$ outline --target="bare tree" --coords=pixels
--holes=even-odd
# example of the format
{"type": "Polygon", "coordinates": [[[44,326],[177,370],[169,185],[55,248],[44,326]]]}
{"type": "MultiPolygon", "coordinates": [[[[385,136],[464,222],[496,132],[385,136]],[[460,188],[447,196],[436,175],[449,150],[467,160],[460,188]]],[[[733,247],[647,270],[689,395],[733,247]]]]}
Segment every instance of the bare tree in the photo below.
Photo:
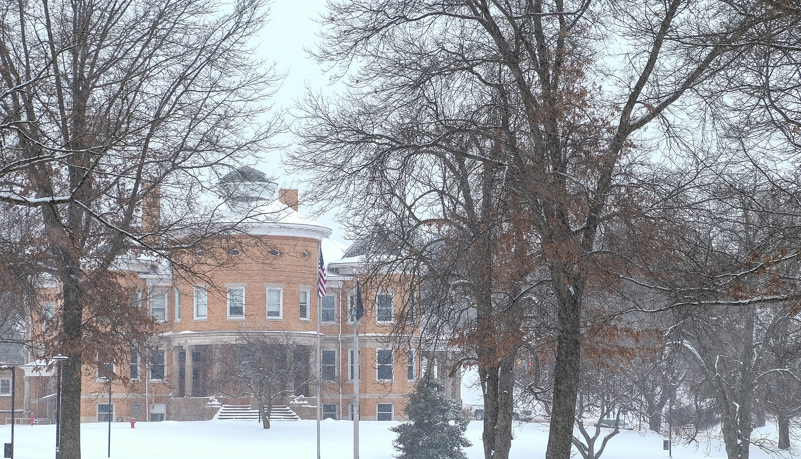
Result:
{"type": "Polygon", "coordinates": [[[262,149],[276,126],[263,114],[276,76],[251,59],[249,40],[263,23],[265,8],[262,0],[240,0],[223,7],[209,0],[112,1],[12,1],[0,5],[0,202],[37,210],[36,229],[39,235],[25,247],[38,262],[37,273],[52,276],[58,288],[55,332],[44,342],[43,357],[64,353],[70,358],[64,364],[61,458],[80,458],[81,366],[94,360],[98,350],[125,341],[138,341],[148,334],[151,321],[130,295],[131,287],[114,268],[125,267],[123,256],[131,260],[148,254],[156,265],[159,257],[169,258],[176,247],[190,245],[221,229],[210,226],[214,210],[195,198],[209,191],[206,184],[223,167],[233,165],[262,149]]]}
{"type": "MultiPolygon", "coordinates": [[[[579,384],[584,294],[600,271],[604,224],[631,211],[630,191],[654,140],[686,140],[670,144],[678,154],[695,133],[681,130],[705,106],[704,98],[729,84],[715,78],[740,61],[769,25],[777,36],[787,32],[790,22],[763,13],[763,2],[737,1],[722,2],[674,0],[657,4],[646,1],[543,1],[463,0],[458,2],[345,0],[333,3],[320,22],[327,26],[327,39],[318,56],[347,73],[352,90],[337,104],[311,99],[304,104],[306,149],[291,158],[303,170],[315,169],[314,181],[328,187],[325,197],[353,202],[352,214],[364,213],[364,197],[385,189],[377,186],[379,164],[404,187],[408,173],[418,173],[412,165],[447,153],[507,168],[504,184],[518,196],[531,225],[530,241],[536,243],[555,303],[555,359],[551,426],[547,458],[569,458],[579,384]],[[473,143],[452,141],[464,137],[473,143]]],[[[404,215],[404,207],[382,207],[366,214],[404,215]]],[[[498,445],[487,457],[505,457],[509,450],[498,445]]],[[[423,194],[410,205],[421,205],[423,194]]]]}
{"type": "Polygon", "coordinates": [[[223,393],[235,397],[246,395],[256,400],[264,430],[270,428],[270,417],[275,402],[293,395],[311,382],[313,377],[309,372],[309,350],[293,341],[290,337],[258,334],[245,334],[240,336],[236,343],[225,347],[220,360],[221,367],[219,384],[223,393]]]}

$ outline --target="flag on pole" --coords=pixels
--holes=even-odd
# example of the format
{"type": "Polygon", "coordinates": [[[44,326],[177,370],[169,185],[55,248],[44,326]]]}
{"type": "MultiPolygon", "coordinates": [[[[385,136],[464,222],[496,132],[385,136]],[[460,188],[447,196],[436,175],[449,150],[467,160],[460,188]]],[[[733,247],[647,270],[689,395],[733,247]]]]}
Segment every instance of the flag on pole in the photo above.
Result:
{"type": "Polygon", "coordinates": [[[318,278],[318,295],[321,299],[326,293],[326,274],[322,251],[320,251],[319,255],[318,278]]]}
{"type": "Polygon", "coordinates": [[[358,321],[363,317],[364,313],[364,309],[362,299],[361,291],[361,287],[359,282],[357,279],[356,287],[355,310],[356,308],[355,315],[355,319],[358,321]]]}

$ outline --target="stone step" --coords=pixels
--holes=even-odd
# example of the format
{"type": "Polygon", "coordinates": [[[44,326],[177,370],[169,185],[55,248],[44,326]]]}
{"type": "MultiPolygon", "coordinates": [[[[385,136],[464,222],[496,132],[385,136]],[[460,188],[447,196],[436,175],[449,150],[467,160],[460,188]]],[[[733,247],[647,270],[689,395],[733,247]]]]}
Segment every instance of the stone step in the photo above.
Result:
{"type": "MultiPolygon", "coordinates": [[[[219,420],[259,420],[259,411],[248,405],[222,405],[216,417],[219,420]]],[[[282,405],[274,405],[270,417],[270,421],[293,421],[301,419],[289,407],[282,405]]]]}

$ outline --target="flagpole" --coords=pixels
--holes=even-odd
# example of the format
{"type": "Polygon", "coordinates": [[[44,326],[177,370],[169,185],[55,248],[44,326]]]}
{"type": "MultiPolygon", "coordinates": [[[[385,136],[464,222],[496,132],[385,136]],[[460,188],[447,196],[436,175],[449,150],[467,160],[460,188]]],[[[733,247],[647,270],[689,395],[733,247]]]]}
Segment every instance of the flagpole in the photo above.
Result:
{"type": "Polygon", "coordinates": [[[359,431],[360,409],[360,397],[359,393],[360,375],[360,359],[359,336],[359,328],[360,320],[363,315],[363,305],[361,297],[361,287],[357,278],[356,283],[355,316],[354,325],[354,372],[353,376],[354,382],[354,411],[353,415],[354,419],[354,459],[359,459],[359,431]]]}
{"type": "Polygon", "coordinates": [[[320,329],[322,302],[325,292],[325,267],[323,259],[321,243],[318,247],[319,258],[317,274],[318,294],[316,329],[316,375],[317,379],[316,390],[316,437],[317,459],[321,459],[321,406],[322,408],[321,391],[322,378],[321,371],[321,338],[320,329]]]}
{"type": "Polygon", "coordinates": [[[360,368],[359,330],[359,320],[355,320],[354,323],[354,391],[354,444],[354,459],[359,459],[359,430],[360,408],[359,390],[360,368]]]}
{"type": "Polygon", "coordinates": [[[316,347],[317,376],[316,393],[316,435],[317,459],[321,459],[321,392],[320,387],[322,382],[321,373],[321,354],[320,331],[321,307],[322,297],[318,296],[317,313],[316,347]]]}

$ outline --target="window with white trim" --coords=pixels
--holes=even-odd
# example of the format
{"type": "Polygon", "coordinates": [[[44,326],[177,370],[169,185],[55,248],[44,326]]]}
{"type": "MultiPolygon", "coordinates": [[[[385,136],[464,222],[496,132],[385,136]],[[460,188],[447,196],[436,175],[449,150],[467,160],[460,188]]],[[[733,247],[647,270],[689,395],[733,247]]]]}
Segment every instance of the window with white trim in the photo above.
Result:
{"type": "Polygon", "coordinates": [[[336,369],[337,365],[336,358],[336,350],[322,350],[321,361],[321,375],[324,381],[325,380],[331,381],[336,379],[336,369]]]}
{"type": "MultiPolygon", "coordinates": [[[[355,405],[354,403],[350,403],[349,406],[349,420],[353,421],[354,419],[355,405]]],[[[361,404],[359,407],[359,414],[361,414],[361,404]]]]}
{"type": "Polygon", "coordinates": [[[324,295],[321,300],[321,322],[336,322],[336,297],[333,295],[324,295]]]}
{"type": "Polygon", "coordinates": [[[378,403],[377,406],[376,417],[377,421],[392,421],[394,413],[394,405],[391,403],[378,403]]]}
{"type": "Polygon", "coordinates": [[[393,322],[393,295],[390,293],[383,293],[376,296],[376,319],[378,323],[389,323],[393,322]]]}
{"type": "MultiPolygon", "coordinates": [[[[353,349],[350,349],[348,353],[348,380],[354,380],[355,360],[355,353],[353,349]]],[[[360,380],[360,367],[358,373],[358,377],[360,380]]]]}
{"type": "Polygon", "coordinates": [[[376,349],[376,357],[377,379],[379,381],[393,381],[393,354],[392,350],[382,349],[376,349]]]}
{"type": "Polygon", "coordinates": [[[150,310],[151,316],[158,322],[166,322],[167,314],[167,299],[165,293],[154,293],[149,297],[150,310]]]}
{"type": "Polygon", "coordinates": [[[137,402],[133,402],[130,406],[130,416],[135,419],[137,420],[141,419],[141,403],[137,402]]]}
{"type": "Polygon", "coordinates": [[[178,322],[181,320],[181,294],[180,290],[176,289],[175,292],[175,321],[178,322]]]}
{"type": "Polygon", "coordinates": [[[338,412],[338,404],[323,404],[322,415],[323,420],[327,419],[331,419],[336,420],[338,412]]]}
{"type": "Polygon", "coordinates": [[[310,320],[310,290],[300,290],[299,313],[300,319],[305,320],[310,320]]]}
{"type": "Polygon", "coordinates": [[[108,422],[111,420],[113,420],[114,408],[113,404],[99,403],[97,406],[97,422],[108,422]]]}
{"type": "Polygon", "coordinates": [[[11,377],[2,377],[0,380],[0,396],[11,396],[12,390],[12,381],[11,377]]]}
{"type": "Polygon", "coordinates": [[[194,319],[207,319],[207,314],[208,292],[205,288],[196,286],[194,289],[194,319]]]}
{"type": "Polygon", "coordinates": [[[415,350],[408,350],[407,355],[407,381],[414,381],[416,376],[416,369],[415,350]]]}
{"type": "Polygon", "coordinates": [[[129,369],[130,375],[130,380],[139,380],[140,370],[139,362],[140,360],[139,352],[135,349],[131,350],[129,369]]]}
{"type": "Polygon", "coordinates": [[[98,366],[97,373],[97,380],[105,380],[108,378],[113,378],[114,374],[114,370],[115,368],[113,363],[105,363],[98,366]]]}
{"type": "Polygon", "coordinates": [[[42,331],[47,331],[51,326],[53,322],[55,316],[56,308],[56,303],[52,301],[47,301],[42,303],[41,307],[42,315],[42,331]]]}
{"type": "Polygon", "coordinates": [[[415,301],[414,295],[410,294],[407,300],[406,309],[406,314],[408,323],[414,324],[416,318],[415,301]]]}
{"type": "Polygon", "coordinates": [[[245,289],[242,287],[229,287],[227,290],[227,318],[243,318],[245,309],[245,289]]]}
{"type": "Polygon", "coordinates": [[[150,375],[149,380],[165,380],[165,372],[166,368],[165,351],[160,349],[151,349],[150,354],[150,375]]]}
{"type": "Polygon", "coordinates": [[[356,310],[356,296],[353,294],[348,295],[348,317],[347,322],[352,324],[355,320],[356,310]]]}
{"type": "Polygon", "coordinates": [[[282,319],[282,289],[278,288],[267,288],[267,297],[266,314],[268,319],[282,319]]]}

